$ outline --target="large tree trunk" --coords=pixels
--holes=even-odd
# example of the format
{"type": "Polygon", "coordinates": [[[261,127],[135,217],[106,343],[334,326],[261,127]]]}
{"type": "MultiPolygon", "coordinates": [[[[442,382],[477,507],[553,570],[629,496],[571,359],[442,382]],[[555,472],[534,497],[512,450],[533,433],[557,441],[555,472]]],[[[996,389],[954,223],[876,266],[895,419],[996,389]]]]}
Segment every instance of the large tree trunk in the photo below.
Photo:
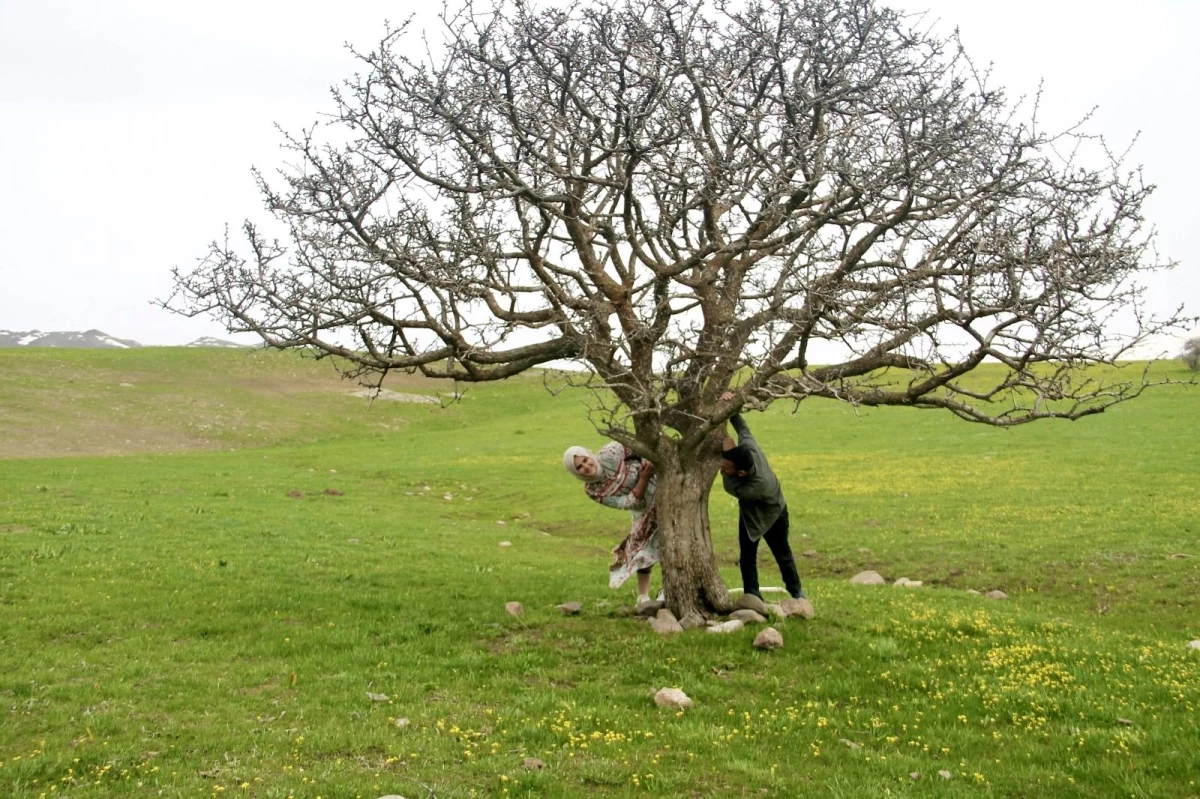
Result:
{"type": "Polygon", "coordinates": [[[657,496],[657,512],[662,560],[663,583],[668,607],[681,621],[687,613],[695,613],[707,618],[729,612],[733,606],[718,572],[711,541],[708,508],[709,493],[718,468],[715,457],[688,463],[684,469],[674,462],[658,473],[657,496]]]}

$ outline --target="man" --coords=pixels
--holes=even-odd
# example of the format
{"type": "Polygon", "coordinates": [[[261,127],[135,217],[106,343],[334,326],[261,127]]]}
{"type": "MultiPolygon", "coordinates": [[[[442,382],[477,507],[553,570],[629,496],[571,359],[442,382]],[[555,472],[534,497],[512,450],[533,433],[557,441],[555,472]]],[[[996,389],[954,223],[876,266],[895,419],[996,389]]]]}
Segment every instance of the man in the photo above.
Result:
{"type": "MultiPolygon", "coordinates": [[[[786,588],[793,600],[783,602],[787,615],[798,615],[810,620],[814,614],[813,607],[803,592],[794,557],[788,541],[789,525],[788,509],[778,479],[771,469],[764,454],[739,413],[728,419],[738,435],[737,443],[727,436],[724,440],[721,466],[723,490],[739,499],[739,562],[745,595],[762,599],[758,580],[757,555],[760,540],[765,540],[777,562],[786,588]]],[[[726,402],[734,396],[727,392],[720,398],[726,402]]]]}

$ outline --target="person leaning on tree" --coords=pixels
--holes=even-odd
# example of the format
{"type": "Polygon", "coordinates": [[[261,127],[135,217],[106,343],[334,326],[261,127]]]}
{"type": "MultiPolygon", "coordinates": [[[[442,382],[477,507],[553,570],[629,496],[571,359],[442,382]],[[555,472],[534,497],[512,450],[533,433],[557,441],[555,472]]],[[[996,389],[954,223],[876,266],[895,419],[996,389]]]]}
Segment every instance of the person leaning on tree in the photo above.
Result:
{"type": "MultiPolygon", "coordinates": [[[[739,547],[739,563],[745,595],[752,595],[762,599],[758,580],[757,555],[760,540],[765,540],[779,567],[785,588],[794,601],[786,603],[788,614],[812,619],[814,611],[803,590],[794,557],[789,542],[789,515],[782,489],[763,452],[740,414],[736,413],[728,420],[739,436],[736,443],[728,436],[723,440],[721,468],[723,489],[738,499],[739,511],[738,533],[739,547]]],[[[721,396],[721,401],[728,401],[734,396],[730,391],[721,396]]]]}

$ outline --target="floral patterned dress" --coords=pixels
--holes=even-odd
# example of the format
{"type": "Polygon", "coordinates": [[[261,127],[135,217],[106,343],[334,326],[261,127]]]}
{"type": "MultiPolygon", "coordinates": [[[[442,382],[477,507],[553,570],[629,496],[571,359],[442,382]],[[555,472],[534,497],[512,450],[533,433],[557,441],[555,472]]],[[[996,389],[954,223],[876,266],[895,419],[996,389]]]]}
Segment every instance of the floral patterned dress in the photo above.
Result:
{"type": "Polygon", "coordinates": [[[631,529],[629,535],[614,548],[609,581],[610,588],[619,588],[633,573],[652,566],[660,561],[659,543],[655,500],[656,478],[651,476],[642,499],[636,499],[631,493],[639,478],[643,460],[619,442],[609,442],[594,454],[604,476],[602,480],[585,484],[586,493],[594,500],[608,507],[630,511],[631,529]]]}

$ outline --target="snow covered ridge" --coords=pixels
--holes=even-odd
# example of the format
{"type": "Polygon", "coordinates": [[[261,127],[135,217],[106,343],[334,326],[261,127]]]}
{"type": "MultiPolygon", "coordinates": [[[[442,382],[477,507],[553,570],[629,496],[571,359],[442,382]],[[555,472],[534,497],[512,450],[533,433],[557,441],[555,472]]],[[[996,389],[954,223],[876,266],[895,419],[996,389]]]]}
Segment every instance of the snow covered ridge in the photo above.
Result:
{"type": "Polygon", "coordinates": [[[0,347],[49,347],[72,348],[135,348],[143,346],[138,342],[128,339],[120,339],[109,335],[99,330],[94,329],[82,332],[70,331],[44,332],[35,330],[23,332],[0,330],[0,347]]]}
{"type": "Polygon", "coordinates": [[[251,345],[246,345],[207,336],[199,338],[184,346],[191,347],[208,347],[231,348],[250,348],[251,345]]]}
{"type": "MultiPolygon", "coordinates": [[[[23,332],[17,331],[0,330],[0,348],[23,347],[96,348],[139,348],[144,345],[134,340],[117,338],[95,328],[84,332],[69,331],[44,332],[36,330],[23,332]]],[[[252,346],[206,336],[199,338],[183,346],[190,347],[251,348],[252,346]]]]}

